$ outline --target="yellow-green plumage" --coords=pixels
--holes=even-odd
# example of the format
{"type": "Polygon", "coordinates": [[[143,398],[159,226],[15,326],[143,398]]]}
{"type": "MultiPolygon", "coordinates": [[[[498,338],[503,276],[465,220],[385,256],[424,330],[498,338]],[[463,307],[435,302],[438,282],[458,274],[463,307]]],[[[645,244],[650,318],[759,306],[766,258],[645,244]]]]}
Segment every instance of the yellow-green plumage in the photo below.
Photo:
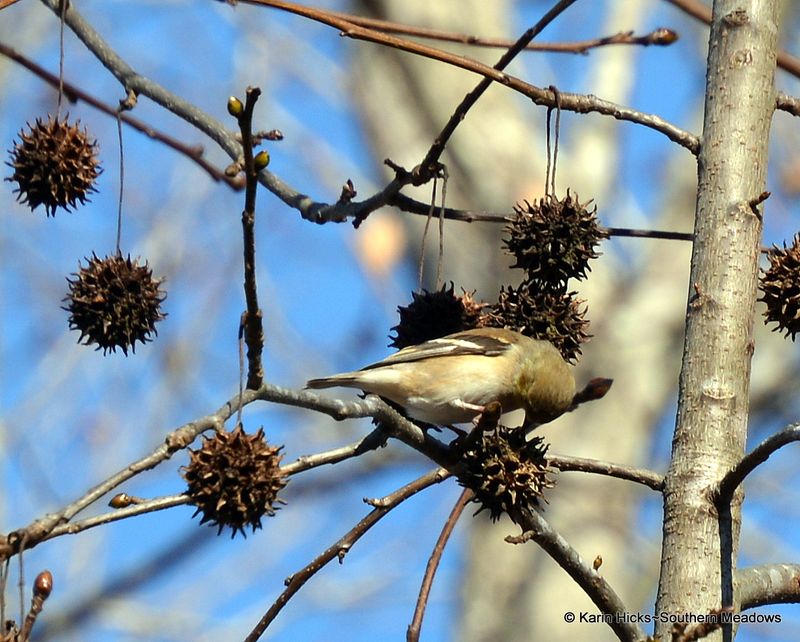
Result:
{"type": "Polygon", "coordinates": [[[470,422],[489,401],[500,401],[504,412],[523,408],[526,412],[526,423],[543,423],[559,416],[571,406],[575,392],[575,384],[571,369],[550,342],[532,339],[514,331],[494,328],[482,328],[458,333],[406,348],[377,363],[356,371],[310,380],[306,386],[310,388],[348,387],[379,395],[403,407],[411,418],[433,424],[443,425],[470,422]]]}

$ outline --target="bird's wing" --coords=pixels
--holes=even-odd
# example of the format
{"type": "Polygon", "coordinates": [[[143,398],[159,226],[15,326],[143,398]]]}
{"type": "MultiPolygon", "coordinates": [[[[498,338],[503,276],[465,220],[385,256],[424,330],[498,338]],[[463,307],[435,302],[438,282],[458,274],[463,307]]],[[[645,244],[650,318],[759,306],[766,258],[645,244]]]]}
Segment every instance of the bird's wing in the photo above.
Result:
{"type": "Polygon", "coordinates": [[[412,362],[435,357],[470,355],[497,356],[509,349],[511,343],[503,337],[493,337],[467,332],[463,332],[432,340],[416,345],[407,347],[380,361],[366,366],[361,370],[368,370],[396,364],[412,362]]]}

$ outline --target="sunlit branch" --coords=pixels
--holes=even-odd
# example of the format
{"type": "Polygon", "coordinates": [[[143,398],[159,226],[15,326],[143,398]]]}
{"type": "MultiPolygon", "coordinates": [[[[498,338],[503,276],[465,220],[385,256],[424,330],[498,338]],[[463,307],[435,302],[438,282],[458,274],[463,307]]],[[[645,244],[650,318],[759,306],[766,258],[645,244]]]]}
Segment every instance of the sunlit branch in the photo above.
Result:
{"type": "Polygon", "coordinates": [[[443,469],[438,468],[410,483],[386,497],[371,503],[375,506],[372,511],[341,538],[329,547],[302,569],[290,576],[286,581],[286,588],[268,610],[245,639],[245,642],[254,642],[260,638],[285,605],[317,572],[334,559],[339,559],[340,563],[357,541],[383,517],[395,507],[420,491],[447,478],[450,474],[443,469]]]}
{"type": "Polygon", "coordinates": [[[619,639],[628,642],[639,642],[645,639],[645,634],[637,624],[624,617],[630,611],[603,576],[585,562],[577,551],[535,510],[524,510],[510,516],[524,531],[520,536],[510,536],[505,539],[510,543],[520,544],[533,539],[557,564],[563,568],[602,612],[611,616],[608,623],[619,639]]]}

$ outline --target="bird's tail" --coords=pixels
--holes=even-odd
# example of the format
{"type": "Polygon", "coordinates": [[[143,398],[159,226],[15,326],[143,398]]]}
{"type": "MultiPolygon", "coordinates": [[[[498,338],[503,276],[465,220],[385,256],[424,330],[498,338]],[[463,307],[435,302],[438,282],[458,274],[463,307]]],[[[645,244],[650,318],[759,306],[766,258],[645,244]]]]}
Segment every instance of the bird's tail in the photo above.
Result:
{"type": "Polygon", "coordinates": [[[306,382],[306,388],[311,389],[318,389],[334,387],[358,387],[358,380],[355,373],[345,373],[323,378],[312,379],[306,382]]]}

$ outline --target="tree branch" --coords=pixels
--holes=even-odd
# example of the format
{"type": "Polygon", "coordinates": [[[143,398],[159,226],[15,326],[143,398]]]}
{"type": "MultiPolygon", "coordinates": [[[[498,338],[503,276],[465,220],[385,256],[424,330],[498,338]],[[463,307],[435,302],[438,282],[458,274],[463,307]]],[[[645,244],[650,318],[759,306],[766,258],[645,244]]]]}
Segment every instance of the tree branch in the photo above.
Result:
{"type": "Polygon", "coordinates": [[[609,625],[619,639],[625,642],[639,642],[647,637],[636,623],[627,621],[625,617],[629,610],[607,581],[594,569],[585,562],[574,548],[535,510],[520,511],[511,517],[523,530],[522,536],[508,536],[506,542],[518,544],[530,540],[535,541],[560,566],[570,575],[602,613],[610,615],[609,625]]]}
{"type": "Polygon", "coordinates": [[[349,445],[319,453],[301,456],[295,461],[280,467],[281,473],[287,476],[294,475],[327,464],[335,464],[350,458],[355,457],[385,445],[388,437],[387,431],[382,427],[378,427],[362,439],[349,445]]]}
{"type": "MultiPolygon", "coordinates": [[[[235,162],[242,154],[241,146],[235,135],[223,127],[221,123],[189,102],[153,81],[139,74],[119,56],[70,3],[65,13],[65,22],[92,53],[118,80],[125,89],[146,96],[206,134],[235,162]]],[[[476,61],[357,26],[320,11],[290,3],[267,0],[246,0],[253,4],[272,6],[296,13],[338,28],[351,37],[361,34],[364,39],[399,48],[458,66],[505,85],[529,97],[538,105],[554,106],[556,102],[554,91],[536,87],[476,61]]],[[[396,177],[382,189],[363,201],[339,201],[333,204],[318,201],[296,190],[270,171],[264,170],[259,173],[259,182],[287,205],[300,213],[305,220],[320,223],[362,220],[370,213],[388,204],[406,186],[420,178],[412,173],[396,177]]],[[[639,124],[654,129],[696,154],[698,149],[698,137],[671,124],[657,116],[640,112],[591,96],[560,93],[561,109],[582,113],[594,112],[639,124]]],[[[59,16],[59,0],[40,0],[46,6],[59,16]]]]}
{"type": "MultiPolygon", "coordinates": [[[[421,172],[420,176],[425,179],[436,174],[436,167],[447,143],[457,127],[464,119],[472,107],[491,85],[494,79],[486,75],[463,99],[435,140],[420,165],[421,172]]],[[[492,68],[498,72],[502,72],[533,39],[556,18],[575,2],[575,0],[559,0],[533,27],[529,29],[509,48],[505,52],[492,68]]]]}
{"type": "Polygon", "coordinates": [[[778,91],[776,103],[776,108],[787,112],[794,116],[800,116],[800,99],[796,97],[791,96],[778,91]]]}
{"type": "Polygon", "coordinates": [[[771,604],[800,602],[800,564],[767,564],[737,570],[736,575],[742,611],[748,609],[771,604]]]}
{"type": "MultiPolygon", "coordinates": [[[[503,38],[492,38],[411,25],[375,18],[367,17],[330,10],[329,14],[357,25],[382,32],[481,47],[507,49],[514,45],[514,41],[503,38]]],[[[667,46],[676,41],[678,37],[674,32],[668,29],[660,28],[642,36],[635,36],[632,31],[622,32],[607,36],[577,42],[545,43],[530,42],[523,50],[530,51],[581,54],[585,54],[591,49],[611,45],[667,46]]]]}
{"type": "Polygon", "coordinates": [[[252,129],[252,119],[255,105],[261,93],[260,88],[248,87],[244,106],[237,118],[241,134],[243,154],[243,162],[246,184],[244,208],[242,212],[244,286],[246,309],[242,316],[241,324],[247,349],[248,370],[247,389],[258,389],[263,383],[264,372],[261,358],[264,344],[263,323],[263,315],[258,303],[255,250],[255,213],[259,170],[255,166],[253,150],[254,144],[252,129]]]}
{"type": "Polygon", "coordinates": [[[763,441],[749,453],[744,456],[722,479],[713,493],[714,502],[718,505],[728,505],[731,501],[735,491],[745,478],[749,474],[758,466],[766,461],[778,449],[790,443],[800,440],[800,422],[790,425],[769,437],[763,441]]]}
{"type": "Polygon", "coordinates": [[[655,472],[646,469],[631,467],[609,462],[585,458],[553,454],[547,454],[546,459],[548,464],[561,471],[570,471],[583,472],[604,475],[638,483],[659,492],[663,491],[664,476],[655,472]]]}
{"type": "Polygon", "coordinates": [[[78,521],[74,522],[59,524],[39,541],[45,541],[66,534],[76,534],[94,527],[110,523],[134,516],[158,511],[190,503],[190,498],[184,494],[180,494],[139,501],[129,506],[78,521]]]}
{"type": "Polygon", "coordinates": [[[408,642],[418,642],[425,610],[434,578],[445,548],[459,519],[468,503],[474,498],[474,492],[466,487],[462,492],[455,504],[445,523],[428,561],[411,623],[408,628],[406,638],[408,642]]]}
{"type": "Polygon", "coordinates": [[[376,507],[341,538],[329,547],[302,569],[285,580],[286,588],[268,610],[245,639],[245,642],[256,642],[286,604],[314,574],[335,558],[342,563],[345,556],[356,542],[383,517],[396,506],[420,491],[449,477],[450,473],[441,468],[437,468],[375,503],[376,507]]]}
{"type": "MultiPolygon", "coordinates": [[[[59,511],[50,513],[26,526],[16,530],[4,537],[0,537],[0,561],[16,553],[32,548],[48,537],[55,528],[71,521],[73,517],[111,491],[140,473],[153,468],[170,457],[177,451],[190,445],[198,435],[209,429],[221,429],[226,421],[238,408],[241,396],[237,395],[213,413],[183,425],[168,434],[163,443],[149,455],[127,466],[122,470],[108,478],[59,511]]],[[[247,390],[241,397],[241,402],[244,406],[258,398],[254,392],[247,390]]]]}

